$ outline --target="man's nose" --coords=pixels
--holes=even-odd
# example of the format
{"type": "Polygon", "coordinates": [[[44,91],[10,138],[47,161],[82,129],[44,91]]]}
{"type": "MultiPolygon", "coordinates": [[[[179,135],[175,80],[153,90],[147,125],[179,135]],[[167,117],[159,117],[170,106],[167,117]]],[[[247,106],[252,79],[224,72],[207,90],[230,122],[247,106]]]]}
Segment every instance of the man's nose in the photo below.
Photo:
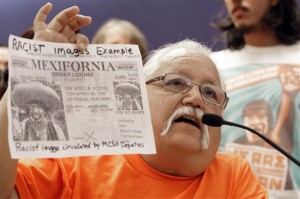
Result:
{"type": "Polygon", "coordinates": [[[203,109],[204,103],[205,103],[203,98],[200,92],[200,88],[199,85],[194,84],[191,89],[184,94],[185,95],[183,99],[183,104],[187,105],[198,106],[203,109]]]}

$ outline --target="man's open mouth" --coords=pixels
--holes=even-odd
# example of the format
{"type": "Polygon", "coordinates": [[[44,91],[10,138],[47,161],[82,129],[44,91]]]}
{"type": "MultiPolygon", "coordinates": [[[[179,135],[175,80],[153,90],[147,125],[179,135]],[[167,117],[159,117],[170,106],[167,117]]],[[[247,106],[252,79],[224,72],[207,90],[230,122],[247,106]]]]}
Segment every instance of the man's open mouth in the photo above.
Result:
{"type": "Polygon", "coordinates": [[[181,117],[180,117],[174,120],[175,123],[184,122],[188,123],[198,128],[199,130],[200,128],[199,123],[197,121],[194,117],[190,116],[183,116],[181,117]]]}

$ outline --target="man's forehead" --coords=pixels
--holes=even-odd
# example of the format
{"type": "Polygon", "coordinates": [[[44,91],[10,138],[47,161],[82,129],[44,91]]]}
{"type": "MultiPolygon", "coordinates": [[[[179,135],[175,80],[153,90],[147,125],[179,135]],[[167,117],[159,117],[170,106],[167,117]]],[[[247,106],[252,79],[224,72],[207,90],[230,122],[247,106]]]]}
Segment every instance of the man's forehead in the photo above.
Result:
{"type": "Polygon", "coordinates": [[[211,70],[215,70],[216,68],[212,61],[206,56],[204,55],[199,54],[195,55],[189,55],[178,57],[176,57],[168,61],[162,63],[161,68],[159,69],[170,72],[175,71],[181,71],[188,70],[196,72],[202,71],[207,69],[211,70]]]}

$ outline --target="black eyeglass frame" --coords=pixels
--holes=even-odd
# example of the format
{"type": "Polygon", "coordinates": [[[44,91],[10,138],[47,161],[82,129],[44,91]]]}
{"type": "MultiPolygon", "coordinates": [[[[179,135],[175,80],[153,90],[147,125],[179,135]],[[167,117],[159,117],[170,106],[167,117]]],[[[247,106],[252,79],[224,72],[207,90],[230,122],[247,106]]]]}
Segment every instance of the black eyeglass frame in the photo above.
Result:
{"type": "MultiPolygon", "coordinates": [[[[201,92],[201,86],[203,86],[197,83],[195,83],[191,81],[192,85],[195,85],[199,86],[199,91],[202,98],[207,102],[211,104],[215,105],[219,107],[223,107],[221,108],[225,109],[228,103],[229,99],[229,98],[226,93],[226,92],[222,90],[225,96],[224,102],[221,104],[217,104],[212,102],[208,100],[204,97],[203,96],[201,92]]],[[[166,73],[165,75],[156,77],[149,80],[145,82],[147,84],[145,85],[158,81],[162,81],[160,80],[164,81],[165,77],[169,74],[179,74],[177,73],[166,73]]],[[[187,90],[185,91],[172,90],[168,88],[163,85],[164,88],[168,90],[170,90],[176,92],[183,93],[188,92],[191,88],[192,90],[192,86],[187,90]]]]}

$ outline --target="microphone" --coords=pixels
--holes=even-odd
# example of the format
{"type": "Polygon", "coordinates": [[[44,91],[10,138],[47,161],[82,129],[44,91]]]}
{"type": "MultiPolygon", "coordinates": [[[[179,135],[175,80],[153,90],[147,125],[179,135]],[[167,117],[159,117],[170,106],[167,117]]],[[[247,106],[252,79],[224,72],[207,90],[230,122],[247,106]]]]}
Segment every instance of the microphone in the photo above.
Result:
{"type": "Polygon", "coordinates": [[[205,113],[202,117],[202,123],[207,125],[210,126],[217,127],[221,127],[222,125],[226,125],[235,126],[240,128],[245,129],[255,134],[261,138],[270,145],[281,153],[298,166],[300,167],[300,163],[299,161],[284,150],[278,145],[271,140],[255,130],[245,126],[235,123],[224,120],[221,116],[209,113],[205,113]]]}

